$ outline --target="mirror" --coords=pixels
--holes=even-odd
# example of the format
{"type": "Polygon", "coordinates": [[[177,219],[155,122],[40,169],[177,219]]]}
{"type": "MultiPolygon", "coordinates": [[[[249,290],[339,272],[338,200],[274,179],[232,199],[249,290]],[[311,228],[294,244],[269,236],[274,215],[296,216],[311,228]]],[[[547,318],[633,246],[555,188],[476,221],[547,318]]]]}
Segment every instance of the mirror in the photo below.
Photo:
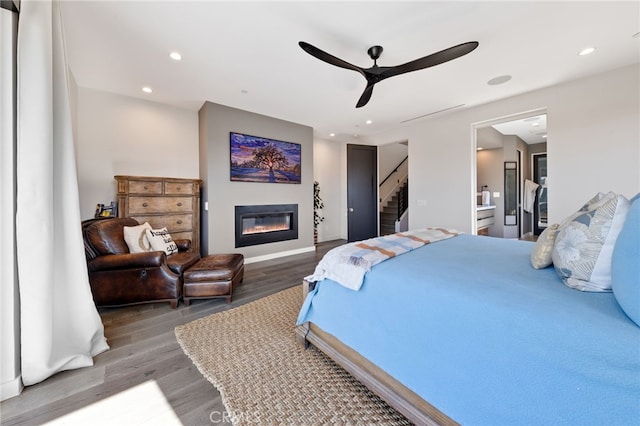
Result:
{"type": "Polygon", "coordinates": [[[517,169],[517,162],[513,161],[506,161],[504,164],[504,225],[517,225],[517,202],[518,198],[517,191],[518,186],[517,169]]]}
{"type": "Polygon", "coordinates": [[[533,181],[539,184],[534,202],[533,213],[534,215],[533,230],[534,235],[540,235],[547,226],[548,198],[547,165],[547,153],[537,153],[532,155],[533,161],[533,181]]]}

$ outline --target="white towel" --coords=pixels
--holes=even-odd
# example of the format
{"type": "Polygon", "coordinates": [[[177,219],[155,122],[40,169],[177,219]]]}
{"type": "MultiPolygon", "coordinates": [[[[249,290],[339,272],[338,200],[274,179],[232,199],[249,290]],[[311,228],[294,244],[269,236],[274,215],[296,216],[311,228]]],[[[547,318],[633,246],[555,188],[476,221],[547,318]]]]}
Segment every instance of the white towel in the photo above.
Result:
{"type": "Polygon", "coordinates": [[[523,208],[525,212],[532,213],[537,189],[539,186],[538,184],[526,178],[525,182],[523,202],[523,208]]]}

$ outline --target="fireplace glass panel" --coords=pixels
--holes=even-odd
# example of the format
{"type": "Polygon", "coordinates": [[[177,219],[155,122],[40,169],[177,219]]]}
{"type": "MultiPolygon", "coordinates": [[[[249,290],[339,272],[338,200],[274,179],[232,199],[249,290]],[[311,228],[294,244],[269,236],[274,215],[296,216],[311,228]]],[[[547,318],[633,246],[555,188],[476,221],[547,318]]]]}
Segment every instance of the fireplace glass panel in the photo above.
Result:
{"type": "Polygon", "coordinates": [[[298,239],[298,204],[280,204],[278,205],[259,205],[235,206],[235,247],[241,247],[298,239]]]}
{"type": "Polygon", "coordinates": [[[291,228],[291,214],[267,214],[269,215],[243,216],[242,219],[242,234],[247,235],[271,232],[277,231],[290,230],[291,228]]]}

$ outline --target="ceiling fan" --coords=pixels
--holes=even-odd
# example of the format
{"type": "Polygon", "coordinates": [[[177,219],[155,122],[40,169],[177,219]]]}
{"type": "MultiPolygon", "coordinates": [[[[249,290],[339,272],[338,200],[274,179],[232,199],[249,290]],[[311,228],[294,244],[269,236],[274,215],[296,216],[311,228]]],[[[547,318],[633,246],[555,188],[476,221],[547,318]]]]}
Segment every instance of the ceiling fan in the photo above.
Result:
{"type": "Polygon", "coordinates": [[[427,68],[447,62],[467,54],[477,48],[479,44],[477,41],[463,43],[415,60],[400,65],[387,67],[388,66],[381,67],[377,65],[377,60],[381,55],[383,50],[382,46],[373,46],[369,48],[367,52],[374,62],[373,66],[369,68],[362,68],[347,62],[328,53],[304,41],[300,41],[299,45],[304,51],[317,58],[332,65],[343,68],[353,70],[364,76],[367,81],[367,85],[356,106],[356,109],[367,104],[371,97],[374,85],[379,82],[387,78],[398,75],[427,68]]]}

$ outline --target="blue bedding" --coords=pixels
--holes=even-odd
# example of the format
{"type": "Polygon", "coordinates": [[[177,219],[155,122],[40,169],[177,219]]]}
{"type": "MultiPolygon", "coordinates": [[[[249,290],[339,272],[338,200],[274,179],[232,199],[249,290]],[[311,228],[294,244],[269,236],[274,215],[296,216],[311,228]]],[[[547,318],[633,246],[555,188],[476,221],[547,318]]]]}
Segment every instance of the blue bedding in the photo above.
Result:
{"type": "Polygon", "coordinates": [[[640,424],[640,328],[625,315],[611,293],[588,293],[571,289],[562,284],[553,267],[536,271],[530,264],[531,242],[463,235],[431,244],[379,264],[368,273],[360,291],[349,290],[330,280],[322,280],[306,298],[297,323],[312,322],[361,354],[456,421],[466,425],[549,425],[568,424],[625,425],[640,424]]]}

